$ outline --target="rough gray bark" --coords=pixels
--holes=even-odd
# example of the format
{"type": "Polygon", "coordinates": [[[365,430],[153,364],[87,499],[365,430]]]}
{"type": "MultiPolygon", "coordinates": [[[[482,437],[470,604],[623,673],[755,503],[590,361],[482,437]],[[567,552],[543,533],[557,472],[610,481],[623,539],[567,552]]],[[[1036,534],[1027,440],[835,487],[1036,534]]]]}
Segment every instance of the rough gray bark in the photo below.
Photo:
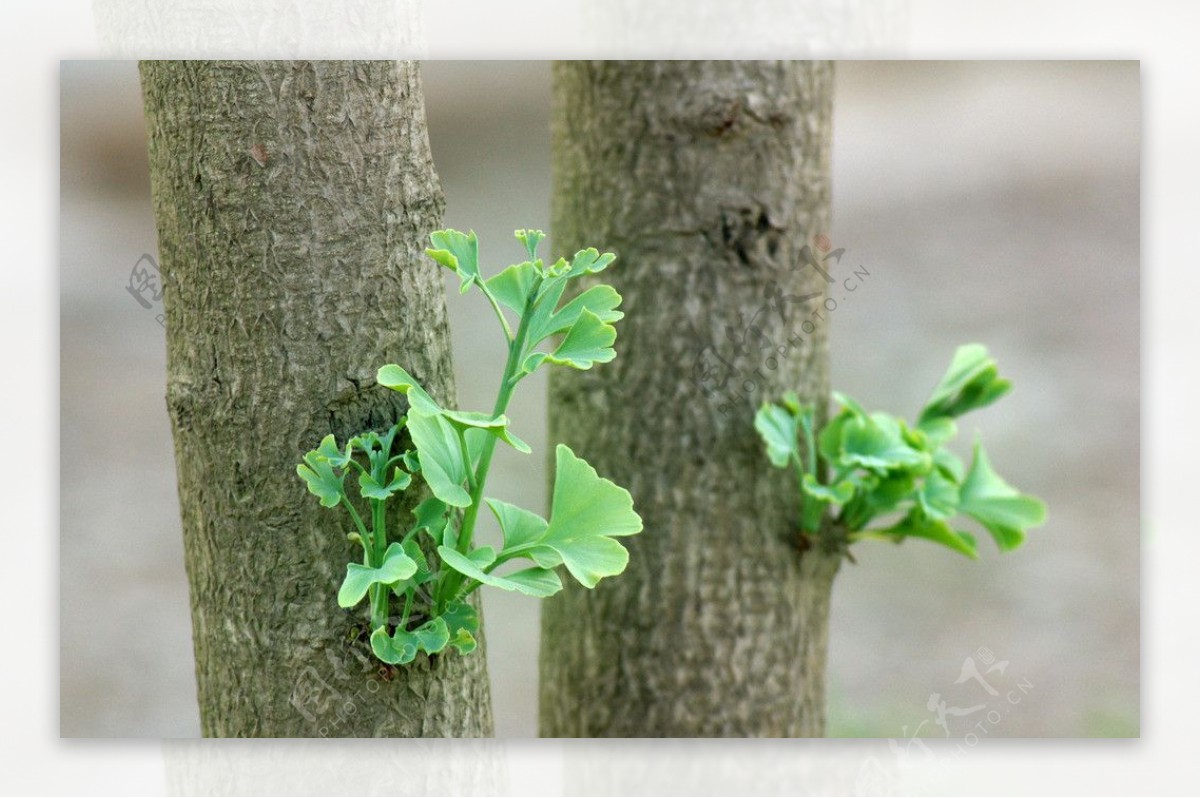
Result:
{"type": "Polygon", "coordinates": [[[802,257],[829,228],[832,65],[828,63],[701,62],[565,63],[555,63],[553,241],[559,256],[590,244],[617,252],[617,262],[603,275],[625,298],[615,361],[587,372],[556,371],[551,374],[551,440],[565,442],[609,478],[630,489],[646,527],[641,535],[625,539],[632,555],[627,572],[587,592],[572,583],[543,609],[541,732],[544,736],[817,736],[824,730],[826,644],[830,592],[840,554],[799,547],[796,487],[787,472],[770,468],[752,424],[758,404],[792,389],[824,411],[828,392],[827,341],[821,306],[826,279],[802,257]]]}
{"type": "MultiPolygon", "coordinates": [[[[321,509],[294,472],[301,455],[332,431],[340,440],[366,429],[386,429],[405,409],[399,394],[376,387],[373,374],[385,362],[403,363],[438,397],[454,405],[454,385],[441,277],[421,252],[427,236],[441,221],[443,200],[430,155],[416,64],[382,62],[144,62],[141,66],[160,257],[164,275],[168,362],[167,400],[173,427],[203,734],[207,736],[487,736],[493,731],[483,650],[464,658],[452,653],[399,669],[381,668],[358,633],[367,613],[340,610],[334,598],[347,562],[358,557],[340,511],[321,509]]],[[[393,529],[408,508],[394,508],[393,529]]]]}

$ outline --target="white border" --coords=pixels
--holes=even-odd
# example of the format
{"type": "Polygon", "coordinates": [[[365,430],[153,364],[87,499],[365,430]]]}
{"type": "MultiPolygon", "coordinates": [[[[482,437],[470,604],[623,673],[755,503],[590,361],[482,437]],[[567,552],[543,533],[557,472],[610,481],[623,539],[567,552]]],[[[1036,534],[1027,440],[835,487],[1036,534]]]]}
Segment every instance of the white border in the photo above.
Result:
{"type": "Polygon", "coordinates": [[[212,792],[398,792],[531,794],[641,792],[676,794],[862,792],[950,794],[1181,794],[1196,790],[1198,628],[1195,619],[1200,538],[1186,514],[1195,432],[1187,420],[1196,393],[1195,300],[1200,294],[1194,238],[1200,177],[1200,76],[1194,39],[1200,28],[1200,5],[1181,2],[965,2],[913,0],[874,4],[770,0],[674,3],[585,0],[550,2],[365,2],[354,26],[330,21],[328,0],[261,0],[257,3],[102,0],[53,4],[8,0],[3,7],[3,187],[8,281],[0,314],[7,334],[4,404],[9,425],[4,485],[6,548],[0,567],[6,655],[0,661],[4,725],[0,789],[17,794],[136,794],[212,792]],[[1140,58],[1144,88],[1143,247],[1144,480],[1142,740],[1127,741],[995,741],[948,766],[897,771],[885,743],[860,741],[596,742],[495,742],[473,749],[399,741],[295,743],[63,741],[57,737],[57,310],[57,60],[67,58],[199,55],[202,36],[213,37],[209,55],[404,56],[435,58],[612,56],[1010,58],[1140,58]],[[382,781],[363,771],[364,745],[393,752],[395,769],[382,781]],[[460,760],[467,782],[439,765],[435,783],[424,762],[460,760]],[[271,37],[298,43],[304,52],[289,52],[271,37]],[[302,24],[288,25],[287,12],[298,8],[302,24]],[[645,775],[638,784],[621,780],[630,771],[645,775]],[[587,785],[571,775],[593,774],[587,785]]]}

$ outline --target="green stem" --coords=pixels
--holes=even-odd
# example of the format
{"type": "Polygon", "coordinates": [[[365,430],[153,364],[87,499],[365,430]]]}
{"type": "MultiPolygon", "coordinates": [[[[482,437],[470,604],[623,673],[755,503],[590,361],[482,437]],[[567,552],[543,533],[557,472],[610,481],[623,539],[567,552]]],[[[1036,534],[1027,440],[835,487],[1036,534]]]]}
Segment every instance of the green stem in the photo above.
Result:
{"type": "Polygon", "coordinates": [[[804,415],[800,417],[801,425],[804,435],[806,447],[806,453],[808,460],[808,471],[817,479],[817,471],[816,448],[811,415],[811,410],[809,415],[804,415]]]}
{"type": "MultiPolygon", "coordinates": [[[[509,350],[500,387],[492,413],[493,418],[502,414],[506,411],[517,381],[515,378],[520,367],[528,331],[528,323],[541,281],[540,279],[533,284],[515,337],[510,341],[509,350]]],[[[469,552],[484,487],[497,441],[495,436],[489,435],[484,442],[478,465],[474,473],[474,484],[470,495],[471,503],[466,510],[460,530],[458,550],[465,555],[469,552]]]]}
{"type": "MultiPolygon", "coordinates": [[[[374,552],[374,568],[382,565],[384,553],[386,548],[386,510],[383,500],[371,500],[372,512],[372,541],[374,552]]],[[[371,587],[371,601],[372,629],[386,626],[388,614],[388,593],[390,589],[387,585],[376,584],[371,587]]]]}
{"type": "Polygon", "coordinates": [[[502,327],[507,339],[511,342],[514,337],[510,327],[496,299],[490,290],[481,279],[476,283],[491,305],[502,327]]]}
{"type": "MultiPolygon", "coordinates": [[[[499,390],[492,412],[493,417],[499,416],[506,411],[514,389],[520,378],[518,374],[521,364],[528,335],[529,323],[542,281],[539,276],[531,287],[516,335],[510,339],[509,349],[499,390]]],[[[472,483],[469,479],[470,503],[465,511],[459,531],[457,550],[466,556],[470,550],[475,526],[491,461],[497,441],[496,436],[488,435],[484,441],[472,483]]],[[[439,586],[439,609],[448,601],[457,596],[465,578],[454,572],[446,572],[439,586]]]]}
{"type": "Polygon", "coordinates": [[[369,547],[372,545],[371,536],[367,531],[361,517],[348,498],[343,492],[341,502],[347,509],[358,529],[363,542],[364,552],[369,551],[369,547]]]}
{"type": "Polygon", "coordinates": [[[806,472],[802,461],[797,453],[793,453],[792,458],[795,468],[797,484],[801,499],[801,530],[807,534],[814,534],[819,530],[821,507],[813,497],[806,494],[803,488],[803,483],[806,472]]]}
{"type": "Polygon", "coordinates": [[[410,614],[413,598],[413,592],[410,590],[405,593],[405,601],[401,619],[398,629],[406,629],[407,624],[410,614]]]}

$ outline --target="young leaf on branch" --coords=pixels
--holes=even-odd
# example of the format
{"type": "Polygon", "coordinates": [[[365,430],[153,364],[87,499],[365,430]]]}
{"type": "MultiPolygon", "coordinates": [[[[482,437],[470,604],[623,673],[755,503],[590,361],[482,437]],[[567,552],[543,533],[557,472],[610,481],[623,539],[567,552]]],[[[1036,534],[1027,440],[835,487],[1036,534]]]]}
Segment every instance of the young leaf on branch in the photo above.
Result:
{"type": "Polygon", "coordinates": [[[348,537],[362,545],[362,563],[350,562],[337,598],[340,606],[350,609],[369,596],[371,608],[371,649],[379,660],[396,666],[411,663],[421,651],[430,656],[451,648],[464,655],[476,649],[480,617],[464,599],[482,584],[544,598],[562,590],[559,566],[588,589],[625,569],[629,555],[617,538],[638,533],[643,528],[629,493],[601,476],[566,446],[559,445],[550,519],[483,495],[495,446],[500,441],[527,455],[531,448],[513,433],[505,413],[517,384],[545,362],[584,370],[613,359],[621,296],[610,286],[598,283],[562,303],[568,282],[603,271],[615,258],[588,248],[548,266],[536,255],[544,233],[533,230],[515,231],[529,258],[489,278],[481,271],[476,234],[445,230],[431,234],[430,257],[458,275],[462,294],[476,288],[487,298],[505,335],[508,351],[496,400],[490,413],[443,408],[402,366],[387,363],[378,370],[377,383],[407,396],[408,414],[384,434],[365,432],[339,447],[331,435],[304,456],[297,472],[325,508],[343,506],[357,529],[348,537]],[[413,510],[415,522],[400,535],[388,537],[387,501],[413,488],[432,493],[413,510]],[[502,551],[474,544],[475,525],[484,502],[496,514],[505,537],[502,551]],[[360,486],[355,502],[345,492],[345,478],[353,470],[360,486]],[[516,559],[526,564],[500,575],[497,570],[516,559]],[[393,445],[403,437],[412,448],[393,453],[393,445]],[[356,500],[367,502],[360,512],[356,500]]]}
{"type": "Polygon", "coordinates": [[[756,415],[755,426],[764,442],[767,458],[774,467],[794,469],[800,490],[801,505],[800,532],[807,538],[819,538],[824,523],[836,545],[867,539],[901,542],[909,538],[923,538],[975,559],[978,555],[975,535],[953,528],[961,514],[971,518],[989,532],[1002,552],[1021,545],[1027,529],[1044,523],[1046,512],[1042,501],[1019,492],[995,474],[980,443],[975,444],[970,470],[944,445],[958,434],[957,417],[995,402],[1011,388],[1011,383],[999,376],[996,364],[982,345],[970,344],[960,347],[911,428],[904,420],[884,413],[868,414],[855,400],[838,393],[833,395],[840,408],[814,439],[815,408],[800,404],[793,393],[776,403],[764,403],[756,415]],[[893,520],[877,527],[869,524],[888,515],[893,520]]]}

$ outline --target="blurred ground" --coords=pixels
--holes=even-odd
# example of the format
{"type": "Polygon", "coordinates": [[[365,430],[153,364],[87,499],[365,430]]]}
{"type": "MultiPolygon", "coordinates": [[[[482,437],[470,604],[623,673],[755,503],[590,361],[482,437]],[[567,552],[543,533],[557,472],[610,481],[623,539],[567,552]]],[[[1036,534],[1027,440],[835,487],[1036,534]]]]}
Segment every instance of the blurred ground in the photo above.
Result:
{"type": "MultiPolygon", "coordinates": [[[[964,448],[978,428],[1000,473],[1049,502],[1051,520],[1017,553],[971,562],[929,545],[860,544],[835,587],[830,657],[830,733],[835,736],[942,736],[926,703],[934,692],[949,705],[969,708],[988,698],[973,678],[956,685],[967,657],[975,661],[992,689],[1019,697],[994,724],[979,714],[950,720],[950,731],[959,738],[981,719],[989,736],[1124,736],[1139,733],[1139,73],[1137,63],[845,62],[837,67],[833,244],[847,248],[842,262],[870,273],[832,314],[834,384],[870,406],[914,413],[960,342],[984,341],[1017,386],[1008,399],[964,423],[964,448]]],[[[132,266],[155,245],[136,69],[130,62],[64,63],[61,148],[61,729],[64,736],[197,736],[188,606],[166,405],[163,329],[124,289],[132,266]]],[[[513,228],[549,226],[549,67],[543,63],[431,63],[424,66],[431,139],[448,202],[446,225],[477,230],[492,264],[516,257],[513,228]]],[[[536,735],[537,602],[485,590],[489,651],[498,736],[536,735]]],[[[449,292],[460,400],[465,408],[491,405],[499,346],[473,297],[449,292]]],[[[546,501],[543,460],[535,458],[498,466],[494,494],[536,508],[546,501]]],[[[534,449],[545,450],[545,382],[540,374],[526,383],[513,423],[534,449]]]]}

